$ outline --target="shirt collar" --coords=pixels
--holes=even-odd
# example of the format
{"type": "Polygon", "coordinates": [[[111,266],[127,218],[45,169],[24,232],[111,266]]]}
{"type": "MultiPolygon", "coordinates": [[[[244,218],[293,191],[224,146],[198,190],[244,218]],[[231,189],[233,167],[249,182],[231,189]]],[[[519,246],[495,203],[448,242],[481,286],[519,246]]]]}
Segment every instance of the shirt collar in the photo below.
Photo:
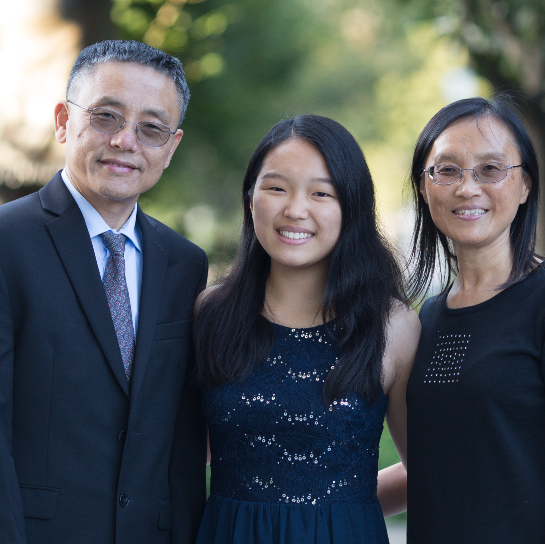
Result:
{"type": "Polygon", "coordinates": [[[137,204],[136,203],[130,216],[123,226],[117,231],[109,227],[102,217],[97,211],[74,186],[70,180],[64,168],[61,173],[62,178],[67,188],[75,200],[82,214],[90,236],[92,238],[108,231],[123,234],[132,242],[139,252],[142,252],[140,241],[136,229],[137,204]]]}

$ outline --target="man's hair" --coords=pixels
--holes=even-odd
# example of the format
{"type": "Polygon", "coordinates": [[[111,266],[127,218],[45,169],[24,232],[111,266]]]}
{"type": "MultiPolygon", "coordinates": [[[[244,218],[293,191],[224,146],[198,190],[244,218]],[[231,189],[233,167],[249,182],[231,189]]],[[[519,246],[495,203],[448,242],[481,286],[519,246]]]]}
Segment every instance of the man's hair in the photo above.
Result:
{"type": "Polygon", "coordinates": [[[82,50],[78,56],[72,68],[66,90],[66,98],[71,100],[75,99],[75,95],[78,91],[79,84],[82,77],[90,75],[98,64],[106,62],[122,62],[135,63],[152,68],[172,79],[176,86],[180,111],[179,125],[182,123],[190,96],[181,61],[175,57],[138,41],[114,40],[106,40],[89,46],[82,50]]]}

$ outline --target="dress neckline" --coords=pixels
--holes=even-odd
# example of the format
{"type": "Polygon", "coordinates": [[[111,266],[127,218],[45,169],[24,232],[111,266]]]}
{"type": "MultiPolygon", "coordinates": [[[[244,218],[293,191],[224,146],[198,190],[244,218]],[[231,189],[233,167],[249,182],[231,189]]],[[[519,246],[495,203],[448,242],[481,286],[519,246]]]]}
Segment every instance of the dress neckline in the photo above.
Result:
{"type": "Polygon", "coordinates": [[[322,324],[310,327],[292,327],[283,325],[267,320],[270,323],[276,328],[283,330],[287,330],[291,332],[300,331],[304,331],[308,332],[325,328],[326,325],[330,324],[334,324],[335,320],[333,319],[326,323],[322,323],[322,324]]]}

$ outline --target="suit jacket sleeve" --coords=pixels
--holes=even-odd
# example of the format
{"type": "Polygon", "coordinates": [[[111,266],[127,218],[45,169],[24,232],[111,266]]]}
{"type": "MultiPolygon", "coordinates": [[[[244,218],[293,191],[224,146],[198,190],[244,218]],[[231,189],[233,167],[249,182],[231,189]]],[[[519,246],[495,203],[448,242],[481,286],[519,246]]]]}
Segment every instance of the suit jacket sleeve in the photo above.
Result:
{"type": "Polygon", "coordinates": [[[12,455],[13,384],[14,362],[14,332],[10,299],[4,276],[0,267],[0,541],[16,544],[26,544],[22,500],[12,455]]]}
{"type": "MultiPolygon", "coordinates": [[[[202,412],[201,391],[195,384],[194,373],[194,357],[192,356],[186,372],[179,405],[173,437],[169,476],[171,494],[172,516],[171,544],[187,544],[195,542],[199,525],[204,509],[206,498],[205,476],[206,472],[206,428],[202,412]],[[193,441],[187,439],[193,436],[193,441]]],[[[205,288],[208,274],[208,263],[205,255],[204,269],[202,276],[193,299],[205,288]]]]}

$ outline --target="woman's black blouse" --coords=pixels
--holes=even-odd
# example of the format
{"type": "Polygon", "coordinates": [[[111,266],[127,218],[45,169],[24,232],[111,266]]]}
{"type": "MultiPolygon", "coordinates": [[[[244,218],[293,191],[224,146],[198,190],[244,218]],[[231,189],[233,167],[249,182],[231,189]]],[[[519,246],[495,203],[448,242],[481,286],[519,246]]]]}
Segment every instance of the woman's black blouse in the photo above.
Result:
{"type": "Polygon", "coordinates": [[[445,295],[426,301],[420,313],[422,328],[421,341],[407,389],[408,419],[408,544],[415,544],[541,544],[545,543],[545,396],[544,373],[545,307],[545,270],[539,270],[481,304],[459,309],[448,309],[445,295]]]}

